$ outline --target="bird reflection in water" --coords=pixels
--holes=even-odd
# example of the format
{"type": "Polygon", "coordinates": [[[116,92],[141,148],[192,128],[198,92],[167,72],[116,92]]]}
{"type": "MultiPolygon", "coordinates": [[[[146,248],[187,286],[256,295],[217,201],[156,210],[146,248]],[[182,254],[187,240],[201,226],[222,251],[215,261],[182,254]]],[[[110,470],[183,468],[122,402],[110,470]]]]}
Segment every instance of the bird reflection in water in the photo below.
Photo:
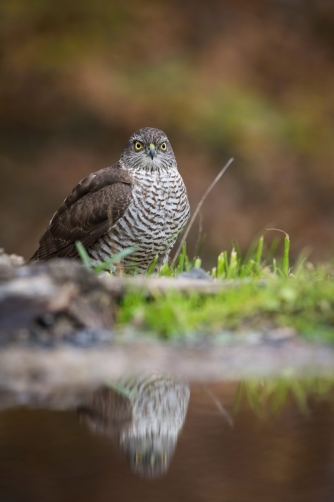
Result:
{"type": "Polygon", "coordinates": [[[117,385],[105,386],[95,391],[85,406],[81,406],[78,410],[79,418],[86,423],[92,431],[111,437],[121,450],[129,462],[133,471],[141,476],[151,478],[161,476],[166,473],[177,444],[178,436],[184,423],[189,402],[190,392],[189,386],[184,382],[179,381],[167,374],[159,372],[153,372],[134,377],[124,378],[118,381],[117,385]]]}

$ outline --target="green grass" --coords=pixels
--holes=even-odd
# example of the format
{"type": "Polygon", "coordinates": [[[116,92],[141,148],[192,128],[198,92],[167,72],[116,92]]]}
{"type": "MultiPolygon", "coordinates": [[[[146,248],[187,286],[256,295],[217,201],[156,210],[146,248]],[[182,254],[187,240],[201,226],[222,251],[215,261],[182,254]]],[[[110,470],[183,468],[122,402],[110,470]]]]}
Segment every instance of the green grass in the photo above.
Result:
{"type": "MultiPolygon", "coordinates": [[[[289,327],[308,339],[334,342],[334,277],[333,268],[329,265],[319,265],[315,267],[302,258],[292,267],[289,259],[290,241],[286,234],[284,241],[284,248],[280,256],[276,257],[278,242],[274,240],[270,247],[266,247],[263,236],[258,240],[243,258],[236,245],[229,254],[225,251],[218,256],[216,266],[208,272],[216,281],[229,280],[228,285],[216,294],[201,294],[194,292],[183,294],[176,290],[163,294],[158,292],[149,295],[141,291],[130,291],[122,299],[117,307],[116,325],[119,332],[130,328],[159,337],[170,339],[196,335],[213,335],[228,331],[236,336],[252,331],[265,332],[271,329],[289,327]]],[[[165,263],[158,276],[173,277],[182,272],[201,266],[201,260],[197,257],[189,259],[185,244],[173,268],[165,263]]],[[[101,264],[95,271],[108,268],[106,264],[101,264]]],[[[121,259],[125,254],[113,258],[113,263],[121,259]]],[[[154,261],[147,274],[153,274],[154,261]]],[[[130,254],[133,250],[125,250],[126,254],[130,254]]],[[[85,259],[84,253],[80,255],[85,259]]]]}
{"type": "Polygon", "coordinates": [[[83,245],[80,241],[76,241],[76,248],[84,266],[92,271],[97,274],[106,270],[108,270],[127,256],[131,255],[134,251],[136,249],[132,247],[124,249],[120,252],[115,254],[109,259],[97,265],[93,264],[86,250],[83,245]]]}
{"type": "Polygon", "coordinates": [[[334,281],[325,277],[325,272],[316,271],[307,275],[293,278],[277,277],[268,277],[265,282],[245,279],[214,295],[201,295],[194,293],[184,295],[176,291],[155,295],[154,299],[147,299],[139,292],[128,293],[123,299],[119,308],[117,319],[118,326],[123,328],[131,324],[140,330],[147,331],[167,338],[195,333],[218,333],[225,330],[233,330],[236,334],[248,331],[265,331],[269,328],[284,327],[291,327],[308,338],[334,341],[334,281]]]}

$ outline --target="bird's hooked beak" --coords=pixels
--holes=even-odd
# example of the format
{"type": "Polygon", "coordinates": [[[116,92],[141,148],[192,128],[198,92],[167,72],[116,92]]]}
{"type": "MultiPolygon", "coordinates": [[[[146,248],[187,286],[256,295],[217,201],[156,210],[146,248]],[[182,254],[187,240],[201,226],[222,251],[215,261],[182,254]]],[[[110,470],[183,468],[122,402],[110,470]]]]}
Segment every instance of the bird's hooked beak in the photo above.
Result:
{"type": "Polygon", "coordinates": [[[157,152],[156,151],[156,145],[152,143],[151,143],[148,148],[148,155],[151,157],[152,161],[157,152]]]}

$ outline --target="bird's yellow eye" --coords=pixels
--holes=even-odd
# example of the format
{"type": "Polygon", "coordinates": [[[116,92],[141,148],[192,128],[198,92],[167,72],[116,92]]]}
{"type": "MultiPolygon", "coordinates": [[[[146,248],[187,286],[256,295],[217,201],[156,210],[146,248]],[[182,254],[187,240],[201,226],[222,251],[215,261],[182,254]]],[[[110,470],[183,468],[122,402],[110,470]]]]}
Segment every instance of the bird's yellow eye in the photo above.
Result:
{"type": "Polygon", "coordinates": [[[136,453],[135,458],[135,464],[138,465],[141,460],[141,455],[138,453],[136,453]]]}
{"type": "Polygon", "coordinates": [[[167,147],[167,146],[166,142],[164,142],[160,144],[160,149],[164,151],[166,151],[167,147]]]}
{"type": "Polygon", "coordinates": [[[143,144],[141,142],[137,141],[135,143],[135,150],[137,151],[141,151],[139,150],[143,149],[143,144]]]}

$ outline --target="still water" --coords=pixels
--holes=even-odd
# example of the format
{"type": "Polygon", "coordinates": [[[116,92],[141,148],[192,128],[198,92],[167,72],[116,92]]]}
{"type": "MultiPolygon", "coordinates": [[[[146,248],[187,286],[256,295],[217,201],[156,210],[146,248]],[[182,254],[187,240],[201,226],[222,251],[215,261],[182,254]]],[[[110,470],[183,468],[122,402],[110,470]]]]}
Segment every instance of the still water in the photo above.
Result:
{"type": "MultiPolygon", "coordinates": [[[[284,502],[289,501],[312,502],[334,502],[334,396],[332,383],[322,381],[234,382],[203,385],[197,384],[189,385],[159,376],[135,381],[124,379],[115,386],[102,387],[88,393],[72,407],[67,393],[65,410],[55,409],[55,400],[48,400],[49,406],[18,406],[15,397],[2,402],[0,417],[0,502],[53,502],[162,501],[284,502]],[[147,423],[141,422],[144,415],[147,423]]],[[[58,408],[63,400],[58,394],[56,402],[58,408]]]]}

